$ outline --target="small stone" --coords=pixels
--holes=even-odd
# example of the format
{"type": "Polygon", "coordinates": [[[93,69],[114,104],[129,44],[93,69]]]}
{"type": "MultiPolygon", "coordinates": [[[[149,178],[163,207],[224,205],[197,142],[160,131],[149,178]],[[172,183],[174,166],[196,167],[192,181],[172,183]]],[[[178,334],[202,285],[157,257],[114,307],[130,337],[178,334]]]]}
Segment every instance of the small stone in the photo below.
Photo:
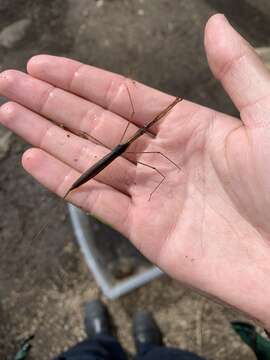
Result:
{"type": "Polygon", "coordinates": [[[167,26],[168,30],[170,33],[174,31],[174,24],[172,22],[168,22],[167,26]]]}
{"type": "Polygon", "coordinates": [[[66,221],[67,217],[66,214],[62,213],[64,214],[62,214],[59,216],[59,220],[62,222],[66,221]]]}
{"type": "Polygon", "coordinates": [[[99,8],[101,8],[104,4],[104,0],[98,0],[96,3],[96,7],[99,8]]]}
{"type": "Polygon", "coordinates": [[[137,14],[140,16],[144,16],[145,15],[145,11],[142,9],[138,9],[137,14]]]}
{"type": "Polygon", "coordinates": [[[11,48],[24,37],[25,34],[31,23],[31,19],[22,19],[11,24],[4,28],[0,33],[0,45],[1,45],[7,48],[11,48]]]}
{"type": "Polygon", "coordinates": [[[134,264],[134,259],[130,258],[122,258],[117,261],[117,263],[112,263],[108,265],[109,272],[117,279],[123,279],[132,275],[133,275],[136,269],[135,262],[134,264]]]}
{"type": "Polygon", "coordinates": [[[81,34],[85,31],[86,27],[86,25],[85,24],[81,24],[79,28],[79,33],[81,34]]]}
{"type": "Polygon", "coordinates": [[[264,63],[269,70],[270,70],[270,47],[260,47],[255,49],[257,53],[261,58],[264,63]]]}
{"type": "Polygon", "coordinates": [[[73,243],[70,242],[64,247],[63,252],[67,254],[73,254],[74,252],[74,247],[73,243]]]}
{"type": "Polygon", "coordinates": [[[12,133],[11,132],[4,129],[0,128],[0,160],[2,160],[7,154],[10,148],[11,142],[11,137],[12,133]]]}
{"type": "Polygon", "coordinates": [[[104,45],[105,47],[109,47],[110,46],[110,42],[109,39],[105,39],[104,41],[104,45]]]}
{"type": "Polygon", "coordinates": [[[84,9],[82,13],[82,15],[86,17],[89,16],[89,9],[84,9]]]}

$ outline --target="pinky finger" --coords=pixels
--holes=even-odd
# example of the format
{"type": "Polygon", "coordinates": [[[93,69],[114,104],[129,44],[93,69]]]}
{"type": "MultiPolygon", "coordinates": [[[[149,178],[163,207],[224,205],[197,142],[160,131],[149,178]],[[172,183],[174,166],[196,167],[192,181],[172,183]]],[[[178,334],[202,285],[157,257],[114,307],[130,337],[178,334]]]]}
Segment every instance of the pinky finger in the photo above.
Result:
{"type": "MultiPolygon", "coordinates": [[[[129,211],[131,207],[131,199],[127,196],[111,187],[92,179],[92,180],[70,193],[67,198],[70,202],[96,217],[109,224],[115,229],[128,237],[128,228],[129,211]]],[[[24,153],[22,160],[22,164],[25,170],[31,174],[36,180],[51,191],[57,194],[58,196],[63,197],[67,190],[71,185],[80,175],[77,171],[42,150],[35,148],[31,148],[24,153]]]]}

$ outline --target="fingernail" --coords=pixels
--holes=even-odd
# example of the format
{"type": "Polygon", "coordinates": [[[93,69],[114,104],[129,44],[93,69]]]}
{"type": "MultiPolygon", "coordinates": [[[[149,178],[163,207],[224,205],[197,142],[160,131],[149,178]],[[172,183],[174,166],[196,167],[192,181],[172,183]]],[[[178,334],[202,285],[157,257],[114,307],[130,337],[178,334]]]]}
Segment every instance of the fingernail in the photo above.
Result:
{"type": "Polygon", "coordinates": [[[225,14],[221,14],[223,18],[224,22],[228,23],[229,24],[230,24],[225,14]]]}

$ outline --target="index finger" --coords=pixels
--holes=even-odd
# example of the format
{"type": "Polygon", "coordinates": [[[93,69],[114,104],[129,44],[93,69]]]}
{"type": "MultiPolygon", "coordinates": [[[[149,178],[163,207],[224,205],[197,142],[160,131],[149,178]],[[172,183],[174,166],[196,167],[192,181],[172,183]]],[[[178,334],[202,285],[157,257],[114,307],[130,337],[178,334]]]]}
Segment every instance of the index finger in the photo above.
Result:
{"type": "Polygon", "coordinates": [[[172,96],[117,74],[88,65],[66,58],[48,55],[38,55],[30,59],[27,66],[27,70],[30,75],[45,81],[57,87],[67,90],[120,115],[140,126],[152,118],[163,109],[173,100],[172,96]]]}

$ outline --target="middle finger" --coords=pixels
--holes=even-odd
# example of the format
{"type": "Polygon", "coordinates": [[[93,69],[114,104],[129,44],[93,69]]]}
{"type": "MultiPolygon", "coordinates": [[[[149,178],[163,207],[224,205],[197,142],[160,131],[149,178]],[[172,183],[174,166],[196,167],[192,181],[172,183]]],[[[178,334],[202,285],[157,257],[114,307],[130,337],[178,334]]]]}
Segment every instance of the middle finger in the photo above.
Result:
{"type": "MultiPolygon", "coordinates": [[[[78,96],[44,82],[22,72],[14,70],[7,70],[0,75],[0,93],[4,96],[50,119],[56,123],[60,124],[72,129],[76,129],[92,136],[104,144],[105,147],[112,148],[118,143],[127,126],[128,122],[122,117],[78,96]]],[[[137,141],[136,148],[141,149],[145,143],[150,139],[150,135],[145,135],[137,141]]],[[[126,136],[132,135],[137,128],[134,124],[130,123],[126,136]]]]}

